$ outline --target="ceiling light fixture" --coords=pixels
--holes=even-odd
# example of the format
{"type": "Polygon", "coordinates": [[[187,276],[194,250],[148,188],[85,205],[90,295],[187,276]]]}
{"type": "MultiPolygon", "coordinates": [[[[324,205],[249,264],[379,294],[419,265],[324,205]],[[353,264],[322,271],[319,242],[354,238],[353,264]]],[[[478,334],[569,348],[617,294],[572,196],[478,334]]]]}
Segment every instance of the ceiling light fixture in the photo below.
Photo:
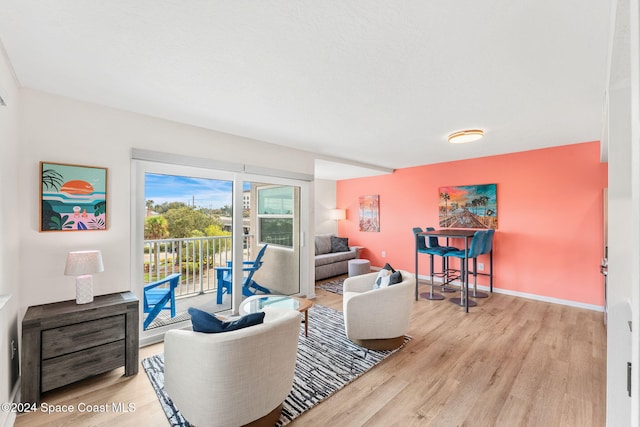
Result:
{"type": "Polygon", "coordinates": [[[464,130],[453,133],[449,135],[448,140],[451,143],[465,143],[474,141],[480,139],[484,136],[484,131],[477,129],[470,130],[464,130]]]}

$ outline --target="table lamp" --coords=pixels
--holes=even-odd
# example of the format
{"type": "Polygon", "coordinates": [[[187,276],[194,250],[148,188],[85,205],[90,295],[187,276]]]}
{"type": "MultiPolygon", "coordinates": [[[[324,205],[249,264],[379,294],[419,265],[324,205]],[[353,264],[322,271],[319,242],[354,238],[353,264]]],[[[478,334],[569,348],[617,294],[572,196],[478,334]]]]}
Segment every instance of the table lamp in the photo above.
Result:
{"type": "Polygon", "coordinates": [[[346,210],[344,209],[333,209],[329,210],[329,216],[330,220],[342,220],[346,219],[346,210]]]}
{"type": "Polygon", "coordinates": [[[91,250],[89,251],[77,251],[69,252],[67,258],[65,271],[64,275],[76,276],[76,304],[82,304],[93,302],[93,278],[92,274],[105,271],[100,250],[91,250]]]}

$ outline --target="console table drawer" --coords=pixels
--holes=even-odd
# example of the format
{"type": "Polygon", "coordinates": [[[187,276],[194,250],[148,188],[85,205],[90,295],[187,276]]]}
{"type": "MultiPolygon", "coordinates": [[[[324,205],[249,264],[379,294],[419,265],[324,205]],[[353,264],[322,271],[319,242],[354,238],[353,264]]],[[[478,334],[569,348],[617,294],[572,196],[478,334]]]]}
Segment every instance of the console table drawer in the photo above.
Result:
{"type": "Polygon", "coordinates": [[[42,392],[46,391],[84,379],[94,375],[106,372],[124,365],[125,361],[125,339],[69,354],[62,356],[42,361],[42,392]]]}
{"type": "Polygon", "coordinates": [[[82,350],[119,340],[124,339],[125,335],[125,315],[118,315],[100,319],[42,331],[42,358],[47,359],[82,350]]]}

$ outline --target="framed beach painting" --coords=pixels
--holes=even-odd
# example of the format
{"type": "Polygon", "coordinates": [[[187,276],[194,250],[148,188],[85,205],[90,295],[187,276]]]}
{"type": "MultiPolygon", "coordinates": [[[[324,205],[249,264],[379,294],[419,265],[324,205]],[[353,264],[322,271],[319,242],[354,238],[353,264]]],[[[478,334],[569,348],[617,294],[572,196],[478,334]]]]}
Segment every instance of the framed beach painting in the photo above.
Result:
{"type": "Polygon", "coordinates": [[[379,195],[371,195],[369,196],[359,196],[359,231],[368,232],[380,232],[379,211],[379,195]]]}
{"type": "Polygon", "coordinates": [[[483,184],[481,185],[451,186],[439,188],[439,224],[441,228],[462,228],[485,229],[496,229],[498,222],[497,199],[496,184],[483,184]]]}
{"type": "Polygon", "coordinates": [[[45,162],[40,162],[41,187],[40,196],[40,231],[74,231],[107,230],[107,169],[99,167],[45,162]]]}

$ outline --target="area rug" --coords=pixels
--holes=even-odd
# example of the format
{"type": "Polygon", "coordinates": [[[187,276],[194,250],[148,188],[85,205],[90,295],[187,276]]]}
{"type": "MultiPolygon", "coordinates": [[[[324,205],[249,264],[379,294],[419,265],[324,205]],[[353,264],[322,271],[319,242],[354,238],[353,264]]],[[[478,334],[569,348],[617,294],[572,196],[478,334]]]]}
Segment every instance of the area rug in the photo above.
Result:
{"type": "Polygon", "coordinates": [[[335,280],[319,284],[316,286],[319,288],[326,291],[342,295],[343,293],[343,285],[344,279],[339,279],[335,280]]]}
{"type": "Polygon", "coordinates": [[[169,312],[163,311],[150,323],[147,329],[151,329],[176,323],[190,320],[190,316],[187,312],[179,313],[172,318],[169,312]]]}
{"type": "MultiPolygon", "coordinates": [[[[327,307],[315,305],[309,309],[309,336],[305,336],[304,325],[301,325],[296,366],[292,390],[285,400],[281,416],[277,426],[285,426],[303,413],[330,396],[398,350],[384,351],[370,351],[365,354],[364,349],[350,342],[345,335],[342,313],[327,307]]],[[[164,390],[164,364],[163,353],[143,360],[142,364],[154,388],[171,426],[186,427],[190,425],[175,406],[164,390]]],[[[406,336],[403,346],[412,338],[406,336]]]]}

